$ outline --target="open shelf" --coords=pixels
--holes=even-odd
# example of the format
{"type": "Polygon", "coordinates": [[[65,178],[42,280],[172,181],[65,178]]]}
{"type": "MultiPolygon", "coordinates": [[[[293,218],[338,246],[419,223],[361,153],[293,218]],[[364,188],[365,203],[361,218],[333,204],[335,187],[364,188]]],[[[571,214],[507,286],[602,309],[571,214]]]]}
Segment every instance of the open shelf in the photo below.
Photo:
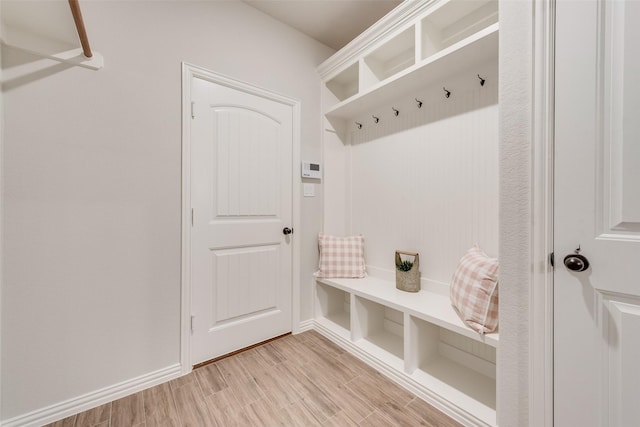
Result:
{"type": "Polygon", "coordinates": [[[382,45],[366,56],[361,64],[362,68],[362,84],[360,90],[364,90],[381,82],[392,76],[397,74],[415,64],[415,30],[413,25],[382,45]]]}
{"type": "Polygon", "coordinates": [[[478,0],[476,1],[450,1],[442,4],[421,21],[421,59],[425,59],[469,37],[498,22],[498,0],[478,0]]]}
{"type": "Polygon", "coordinates": [[[326,82],[327,87],[339,101],[342,101],[357,94],[359,90],[359,70],[358,65],[356,62],[333,78],[326,82]]]}
{"type": "Polygon", "coordinates": [[[367,89],[339,103],[324,113],[328,119],[347,119],[354,118],[380,105],[389,105],[403,95],[409,95],[417,88],[423,88],[442,80],[456,70],[465,69],[493,58],[497,60],[499,24],[496,23],[434,54],[394,76],[367,89]]]}
{"type": "Polygon", "coordinates": [[[340,335],[346,338],[350,338],[350,294],[339,289],[318,282],[316,288],[317,312],[316,320],[340,335]]]}
{"type": "Polygon", "coordinates": [[[355,307],[353,337],[356,344],[371,354],[391,365],[402,369],[404,362],[403,317],[403,313],[373,301],[355,296],[355,307]]]}
{"type": "Polygon", "coordinates": [[[482,421],[492,425],[496,424],[496,355],[495,348],[460,335],[418,318],[409,316],[409,353],[406,358],[406,371],[414,379],[450,402],[471,412],[482,421]]]}
{"type": "Polygon", "coordinates": [[[496,425],[496,383],[494,379],[479,373],[465,366],[444,357],[437,357],[423,364],[410,376],[415,380],[451,403],[466,410],[482,421],[490,425],[496,425]]]}
{"type": "Polygon", "coordinates": [[[394,283],[375,277],[370,276],[362,279],[318,279],[318,283],[333,287],[371,301],[398,311],[405,312],[415,317],[452,331],[471,339],[497,348],[500,334],[496,333],[482,335],[474,331],[465,325],[451,306],[449,296],[426,290],[422,290],[416,293],[409,293],[396,289],[394,283]]]}
{"type": "Polygon", "coordinates": [[[395,283],[375,277],[369,276],[361,279],[327,278],[317,279],[317,304],[321,312],[316,314],[316,322],[334,335],[341,337],[344,343],[350,343],[359,350],[417,384],[467,412],[484,424],[496,425],[496,353],[498,341],[498,333],[481,335],[465,326],[451,306],[448,294],[422,290],[416,293],[403,292],[395,288],[395,283]],[[351,308],[349,314],[344,307],[345,295],[351,295],[351,308]],[[349,322],[344,316],[350,316],[351,333],[347,330],[349,322]]]}

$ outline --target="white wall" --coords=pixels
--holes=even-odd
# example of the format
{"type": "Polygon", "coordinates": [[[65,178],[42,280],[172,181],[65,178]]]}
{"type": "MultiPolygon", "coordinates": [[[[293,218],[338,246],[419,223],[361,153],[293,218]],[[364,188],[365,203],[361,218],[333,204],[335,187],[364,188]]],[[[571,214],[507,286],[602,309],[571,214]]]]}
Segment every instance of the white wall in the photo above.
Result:
{"type": "MultiPolygon", "coordinates": [[[[105,56],[105,67],[97,72],[54,63],[8,48],[3,49],[5,118],[4,153],[4,257],[2,313],[2,416],[5,420],[179,363],[180,290],[181,60],[302,100],[302,158],[320,159],[320,86],[315,67],[333,51],[240,2],[136,1],[92,1],[81,4],[93,49],[105,56]]],[[[311,317],[311,274],[315,270],[317,251],[315,236],[320,226],[321,197],[303,199],[301,209],[302,266],[302,320],[311,317]]]]}

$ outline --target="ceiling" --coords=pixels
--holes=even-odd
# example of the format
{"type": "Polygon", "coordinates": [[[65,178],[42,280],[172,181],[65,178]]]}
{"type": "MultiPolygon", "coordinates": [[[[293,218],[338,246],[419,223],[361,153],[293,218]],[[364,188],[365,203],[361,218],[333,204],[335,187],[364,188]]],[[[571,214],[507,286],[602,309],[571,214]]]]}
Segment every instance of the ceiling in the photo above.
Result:
{"type": "Polygon", "coordinates": [[[278,20],[308,35],[318,41],[334,49],[338,50],[352,40],[402,2],[401,0],[243,0],[248,4],[256,8],[278,20]]]}

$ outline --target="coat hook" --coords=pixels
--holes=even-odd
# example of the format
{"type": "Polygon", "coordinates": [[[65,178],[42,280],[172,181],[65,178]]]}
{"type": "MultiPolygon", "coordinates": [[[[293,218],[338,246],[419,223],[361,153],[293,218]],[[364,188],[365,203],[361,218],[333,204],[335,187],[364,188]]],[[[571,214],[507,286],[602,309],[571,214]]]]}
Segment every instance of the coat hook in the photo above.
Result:
{"type": "Polygon", "coordinates": [[[358,122],[355,122],[356,125],[358,129],[362,129],[362,124],[358,122]]]}
{"type": "Polygon", "coordinates": [[[393,107],[392,108],[392,109],[394,113],[395,116],[397,117],[399,114],[399,110],[398,110],[393,107]]]}
{"type": "Polygon", "coordinates": [[[379,117],[373,116],[372,116],[374,120],[374,121],[376,124],[379,123],[379,119],[380,121],[379,117]]]}
{"type": "Polygon", "coordinates": [[[451,96],[451,92],[444,87],[443,86],[443,90],[445,91],[445,97],[448,98],[451,96]]]}
{"type": "Polygon", "coordinates": [[[417,99],[416,97],[415,100],[417,103],[417,107],[420,108],[422,107],[423,103],[422,101],[417,99]]]}
{"type": "Polygon", "coordinates": [[[479,75],[477,75],[480,80],[480,85],[483,86],[484,86],[486,80],[483,78],[478,74],[479,75]]]}

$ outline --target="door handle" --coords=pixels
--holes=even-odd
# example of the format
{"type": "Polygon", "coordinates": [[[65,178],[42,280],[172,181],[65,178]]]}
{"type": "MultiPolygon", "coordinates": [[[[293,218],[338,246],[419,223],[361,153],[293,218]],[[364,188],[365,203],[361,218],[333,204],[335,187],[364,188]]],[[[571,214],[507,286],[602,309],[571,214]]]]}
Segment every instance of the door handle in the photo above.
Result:
{"type": "Polygon", "coordinates": [[[573,254],[569,254],[565,256],[564,260],[564,264],[570,271],[580,272],[584,271],[589,268],[590,264],[587,258],[579,253],[580,251],[580,247],[578,247],[573,254]]]}
{"type": "Polygon", "coordinates": [[[293,229],[288,227],[284,227],[282,231],[284,235],[289,235],[293,233],[293,229]]]}

